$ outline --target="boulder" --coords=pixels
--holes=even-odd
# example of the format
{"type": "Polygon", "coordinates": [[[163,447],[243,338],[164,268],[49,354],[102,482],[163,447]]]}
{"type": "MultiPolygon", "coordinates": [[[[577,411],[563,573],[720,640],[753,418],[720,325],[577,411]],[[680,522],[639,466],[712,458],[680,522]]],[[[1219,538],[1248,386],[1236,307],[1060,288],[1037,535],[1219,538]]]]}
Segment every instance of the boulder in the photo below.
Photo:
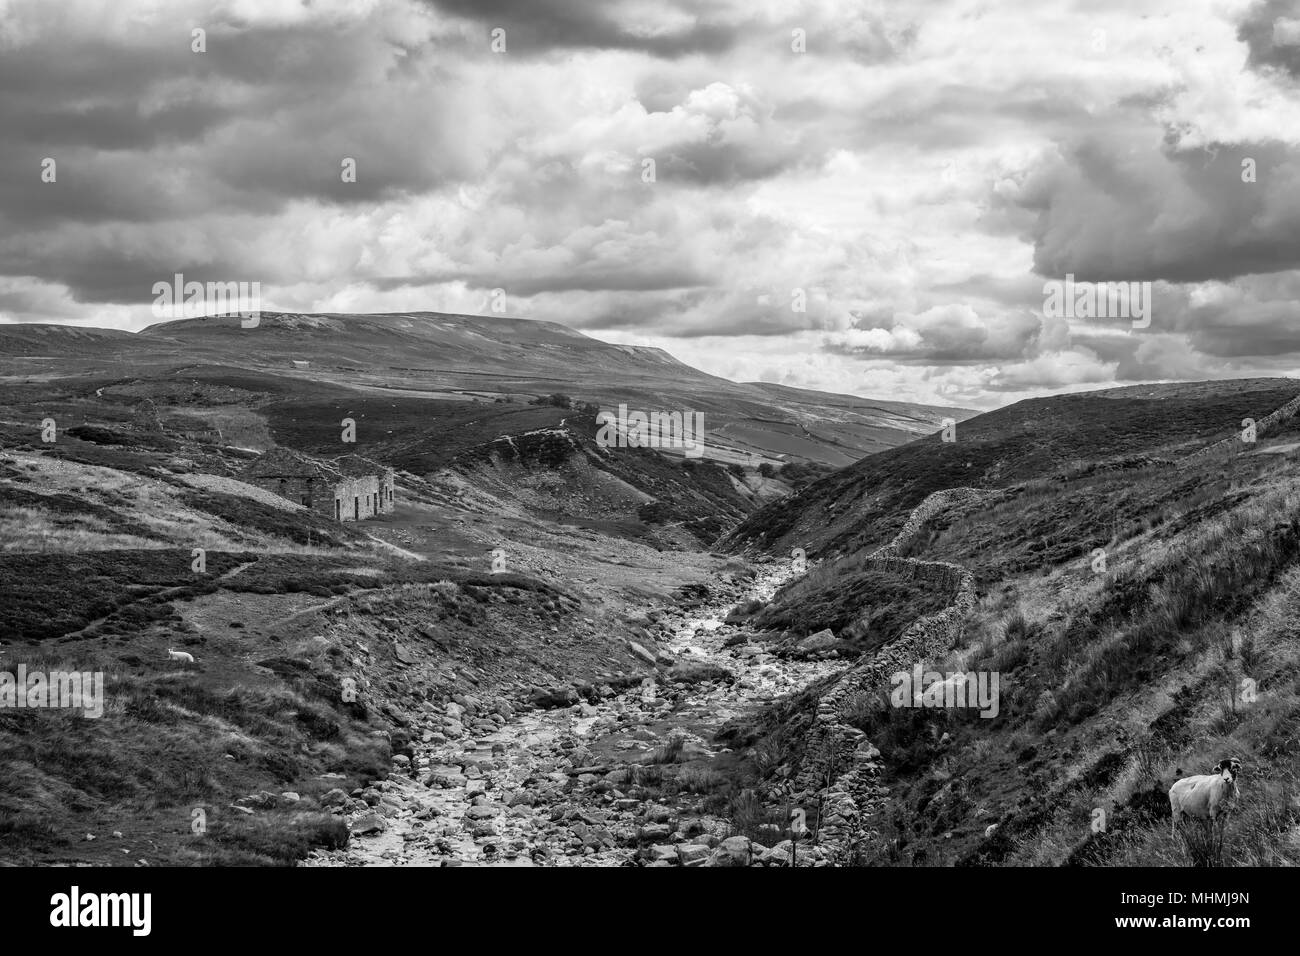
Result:
{"type": "Polygon", "coordinates": [[[548,688],[534,687],[530,693],[530,702],[532,706],[541,709],[550,709],[571,706],[577,702],[579,698],[575,690],[571,687],[556,687],[548,688]]]}
{"type": "MultiPolygon", "coordinates": [[[[717,851],[724,853],[737,862],[744,864],[750,862],[751,856],[754,851],[753,846],[749,838],[742,836],[732,836],[721,841],[717,851]]],[[[758,847],[757,852],[761,853],[764,848],[758,847]]]]}
{"type": "Polygon", "coordinates": [[[465,786],[468,782],[467,777],[456,767],[445,765],[435,765],[429,768],[430,772],[424,781],[424,786],[432,788],[448,789],[465,786]]]}
{"type": "Polygon", "coordinates": [[[358,816],[351,824],[351,834],[356,835],[362,835],[383,832],[387,827],[385,820],[380,814],[374,811],[368,811],[358,816]]]}
{"type": "Polygon", "coordinates": [[[835,646],[836,639],[831,629],[824,629],[800,641],[797,646],[802,652],[814,652],[828,650],[835,646]]]}
{"type": "Polygon", "coordinates": [[[678,861],[684,866],[696,866],[704,864],[709,859],[711,851],[707,845],[699,844],[679,844],[677,848],[678,861]]]}
{"type": "Polygon", "coordinates": [[[322,807],[328,807],[343,806],[348,802],[349,798],[348,794],[340,788],[333,788],[325,793],[320,799],[320,803],[322,807]]]}
{"type": "Polygon", "coordinates": [[[629,640],[628,645],[629,650],[636,656],[652,666],[656,663],[657,656],[638,643],[629,640]]]}
{"type": "Polygon", "coordinates": [[[643,858],[650,860],[650,865],[670,865],[678,859],[676,846],[665,844],[658,844],[649,847],[642,851],[643,858]]]}
{"type": "Polygon", "coordinates": [[[645,843],[653,843],[668,839],[672,831],[671,827],[667,824],[653,823],[639,828],[637,832],[637,837],[640,842],[645,843]]]}
{"type": "Polygon", "coordinates": [[[679,662],[670,667],[665,676],[666,681],[688,684],[706,681],[730,681],[732,677],[731,673],[721,666],[706,662],[679,662]]]}

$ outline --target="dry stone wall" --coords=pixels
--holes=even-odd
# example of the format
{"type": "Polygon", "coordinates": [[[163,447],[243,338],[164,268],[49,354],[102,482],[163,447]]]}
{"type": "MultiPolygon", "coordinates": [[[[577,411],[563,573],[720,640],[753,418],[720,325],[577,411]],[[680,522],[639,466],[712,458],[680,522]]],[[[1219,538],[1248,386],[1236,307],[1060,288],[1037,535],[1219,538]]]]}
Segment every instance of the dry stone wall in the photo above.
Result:
{"type": "Polygon", "coordinates": [[[890,557],[896,555],[901,548],[915,538],[924,524],[938,516],[954,506],[988,498],[991,492],[967,487],[959,487],[939,491],[931,494],[913,509],[903,527],[892,541],[875,551],[871,557],[890,557]]]}
{"type": "MultiPolygon", "coordinates": [[[[863,562],[863,567],[879,569],[929,583],[952,593],[952,600],[942,611],[916,619],[900,637],[873,654],[865,655],[840,674],[833,686],[819,701],[810,745],[798,783],[800,791],[820,793],[823,815],[819,839],[832,855],[841,853],[858,830],[864,805],[885,794],[875,780],[878,753],[863,733],[845,722],[845,715],[854,710],[860,698],[872,693],[897,672],[909,670],[916,664],[950,649],[977,601],[973,575],[963,567],[947,562],[898,557],[897,553],[919,533],[926,523],[955,505],[987,500],[1001,493],[969,488],[952,488],[931,494],[912,511],[900,532],[863,562]]],[[[851,631],[861,627],[861,618],[849,626],[851,631]]]]}
{"type": "MultiPolygon", "coordinates": [[[[1268,415],[1256,422],[1256,437],[1262,437],[1264,433],[1280,423],[1288,420],[1300,412],[1300,394],[1268,415]]],[[[1190,463],[1214,455],[1224,455],[1240,449],[1243,444],[1239,432],[1227,438],[1223,439],[1180,459],[1180,463],[1190,463]]]]}

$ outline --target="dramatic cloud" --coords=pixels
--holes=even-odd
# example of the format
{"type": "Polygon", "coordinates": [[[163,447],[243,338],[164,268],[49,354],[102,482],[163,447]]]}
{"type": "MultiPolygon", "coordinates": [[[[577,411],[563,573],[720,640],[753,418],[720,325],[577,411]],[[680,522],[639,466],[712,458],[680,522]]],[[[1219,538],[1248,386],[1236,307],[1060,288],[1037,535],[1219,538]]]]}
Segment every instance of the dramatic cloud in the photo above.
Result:
{"type": "Polygon", "coordinates": [[[1249,66],[1258,69],[1276,68],[1295,77],[1300,77],[1300,11],[1293,0],[1266,0],[1255,5],[1241,21],[1237,35],[1249,46],[1249,66]]]}
{"type": "Polygon", "coordinates": [[[1068,148],[1068,153],[1035,169],[1013,200],[1037,216],[1031,232],[1035,245],[1035,271],[1055,278],[1071,272],[1088,281],[1159,279],[1189,282],[1292,269],[1300,260],[1300,149],[1284,143],[1213,144],[1190,151],[1161,143],[1155,129],[1101,135],[1068,148]]]}
{"type": "Polygon", "coordinates": [[[563,322],[610,340],[658,346],[716,375],[983,408],[1032,394],[1148,380],[1300,372],[1300,314],[1300,8],[1275,0],[1190,0],[1162,11],[1055,0],[1031,8],[963,0],[769,2],[765,0],[260,0],[0,0],[0,321],[75,322],[138,329],[151,322],[152,284],[179,272],[198,281],[261,281],[266,307],[318,311],[486,310],[499,293],[512,315],[563,322]],[[1046,314],[1043,282],[1064,279],[1152,282],[1151,324],[1046,314]]]}

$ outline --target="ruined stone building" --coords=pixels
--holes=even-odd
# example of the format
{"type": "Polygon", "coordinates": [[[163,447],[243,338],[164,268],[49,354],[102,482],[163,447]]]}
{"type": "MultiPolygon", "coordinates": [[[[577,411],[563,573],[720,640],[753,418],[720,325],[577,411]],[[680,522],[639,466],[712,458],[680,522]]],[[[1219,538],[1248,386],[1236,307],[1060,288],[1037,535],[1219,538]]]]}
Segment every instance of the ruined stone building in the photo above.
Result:
{"type": "Polygon", "coordinates": [[[392,511],[394,507],[394,482],[392,469],[355,454],[328,461],[319,460],[284,448],[275,448],[262,455],[243,471],[241,480],[280,495],[318,513],[340,521],[357,521],[392,511]]]}
{"type": "MultiPolygon", "coordinates": [[[[362,456],[351,454],[333,460],[332,464],[341,472],[354,504],[354,520],[392,511],[394,507],[394,471],[362,456]]],[[[344,516],[339,520],[349,520],[344,516]]]]}

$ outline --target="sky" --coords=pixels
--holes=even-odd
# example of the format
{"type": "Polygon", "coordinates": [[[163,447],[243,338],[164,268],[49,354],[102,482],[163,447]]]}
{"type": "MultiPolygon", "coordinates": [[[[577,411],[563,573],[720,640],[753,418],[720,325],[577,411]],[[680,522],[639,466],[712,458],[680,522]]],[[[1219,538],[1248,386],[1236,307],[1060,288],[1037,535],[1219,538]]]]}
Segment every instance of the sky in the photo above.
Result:
{"type": "Polygon", "coordinates": [[[263,309],[308,312],[459,312],[557,321],[609,342],[655,346],[715,375],[884,398],[988,409],[1034,395],[1148,382],[1300,373],[1300,0],[975,2],[971,0],[226,0],[0,0],[0,322],[50,322],[137,330],[155,321],[153,285],[171,279],[260,282],[263,309]],[[1149,317],[1099,317],[1047,308],[1046,282],[1150,283],[1149,317]]]}

